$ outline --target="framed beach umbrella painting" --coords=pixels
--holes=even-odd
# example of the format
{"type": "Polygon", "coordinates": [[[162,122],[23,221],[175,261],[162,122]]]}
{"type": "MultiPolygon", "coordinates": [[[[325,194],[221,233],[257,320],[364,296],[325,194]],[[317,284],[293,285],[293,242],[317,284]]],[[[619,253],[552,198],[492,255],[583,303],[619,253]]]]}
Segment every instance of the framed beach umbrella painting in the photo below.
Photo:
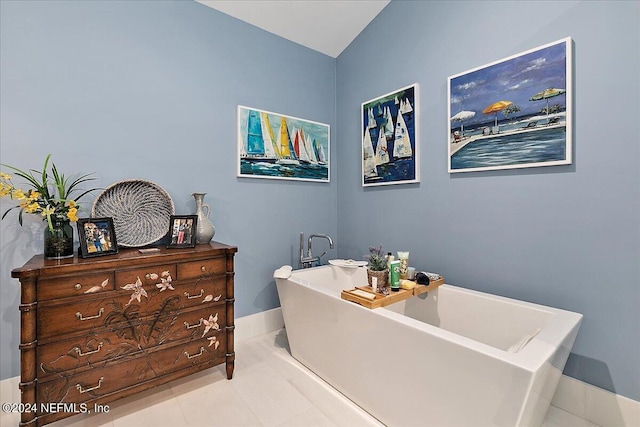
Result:
{"type": "Polygon", "coordinates": [[[238,177],[282,179],[324,182],[330,182],[330,126],[326,124],[242,106],[238,106],[238,143],[238,177]]]}
{"type": "Polygon", "coordinates": [[[362,186],[376,186],[419,182],[419,147],[417,139],[418,108],[417,101],[418,84],[414,84],[363,103],[361,108],[362,186]]]}
{"type": "Polygon", "coordinates": [[[448,78],[448,153],[450,173],[572,164],[572,42],[570,38],[566,38],[453,76],[448,78]]]}

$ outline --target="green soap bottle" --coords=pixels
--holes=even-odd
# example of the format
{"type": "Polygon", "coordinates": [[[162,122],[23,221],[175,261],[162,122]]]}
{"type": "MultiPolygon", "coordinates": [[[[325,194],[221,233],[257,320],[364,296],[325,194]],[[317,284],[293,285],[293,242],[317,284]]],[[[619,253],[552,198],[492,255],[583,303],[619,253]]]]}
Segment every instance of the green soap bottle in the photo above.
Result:
{"type": "Polygon", "coordinates": [[[390,275],[391,291],[397,292],[400,288],[400,260],[390,262],[390,275]]]}

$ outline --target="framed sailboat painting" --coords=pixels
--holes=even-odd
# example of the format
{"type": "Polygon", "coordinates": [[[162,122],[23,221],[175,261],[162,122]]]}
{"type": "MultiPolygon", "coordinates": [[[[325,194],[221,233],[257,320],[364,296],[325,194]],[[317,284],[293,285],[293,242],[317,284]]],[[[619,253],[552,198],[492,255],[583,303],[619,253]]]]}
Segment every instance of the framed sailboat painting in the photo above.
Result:
{"type": "Polygon", "coordinates": [[[330,182],[330,125],[239,105],[238,110],[238,176],[243,177],[330,182]]]}
{"type": "Polygon", "coordinates": [[[361,113],[362,157],[362,183],[364,187],[396,184],[415,183],[419,182],[419,146],[417,138],[418,110],[417,100],[418,85],[414,84],[362,103],[361,113]]]}

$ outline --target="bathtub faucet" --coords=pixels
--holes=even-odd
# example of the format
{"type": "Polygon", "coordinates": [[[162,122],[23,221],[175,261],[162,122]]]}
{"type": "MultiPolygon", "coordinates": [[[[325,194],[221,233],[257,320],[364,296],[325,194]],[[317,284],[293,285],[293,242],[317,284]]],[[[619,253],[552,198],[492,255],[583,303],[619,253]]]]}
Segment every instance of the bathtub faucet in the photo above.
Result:
{"type": "Polygon", "coordinates": [[[304,233],[300,233],[300,253],[299,268],[307,268],[312,267],[314,263],[320,263],[321,257],[327,253],[326,251],[318,256],[313,256],[312,249],[312,239],[315,237],[328,239],[329,243],[330,249],[333,249],[334,245],[331,237],[325,234],[311,234],[308,239],[306,257],[304,251],[304,233]]]}

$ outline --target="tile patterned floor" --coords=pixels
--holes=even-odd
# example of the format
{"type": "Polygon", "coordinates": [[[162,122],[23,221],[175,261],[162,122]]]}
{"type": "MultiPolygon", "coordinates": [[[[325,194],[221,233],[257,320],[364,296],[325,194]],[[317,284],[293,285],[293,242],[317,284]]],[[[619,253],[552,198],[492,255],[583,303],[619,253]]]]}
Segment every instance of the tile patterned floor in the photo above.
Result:
{"type": "MultiPolygon", "coordinates": [[[[227,381],[224,366],[216,367],[110,404],[108,413],[87,415],[82,414],[51,424],[52,427],[162,427],[166,426],[207,427],[381,427],[380,423],[297,362],[290,354],[285,330],[281,330],[236,343],[236,365],[233,380],[227,381]]],[[[593,427],[597,426],[552,406],[542,427],[593,427]]],[[[2,402],[19,403],[18,377],[0,381],[0,394],[2,402]]],[[[19,415],[0,413],[0,423],[1,427],[18,426],[19,415]]],[[[416,425],[428,427],[428,419],[416,425]]]]}

